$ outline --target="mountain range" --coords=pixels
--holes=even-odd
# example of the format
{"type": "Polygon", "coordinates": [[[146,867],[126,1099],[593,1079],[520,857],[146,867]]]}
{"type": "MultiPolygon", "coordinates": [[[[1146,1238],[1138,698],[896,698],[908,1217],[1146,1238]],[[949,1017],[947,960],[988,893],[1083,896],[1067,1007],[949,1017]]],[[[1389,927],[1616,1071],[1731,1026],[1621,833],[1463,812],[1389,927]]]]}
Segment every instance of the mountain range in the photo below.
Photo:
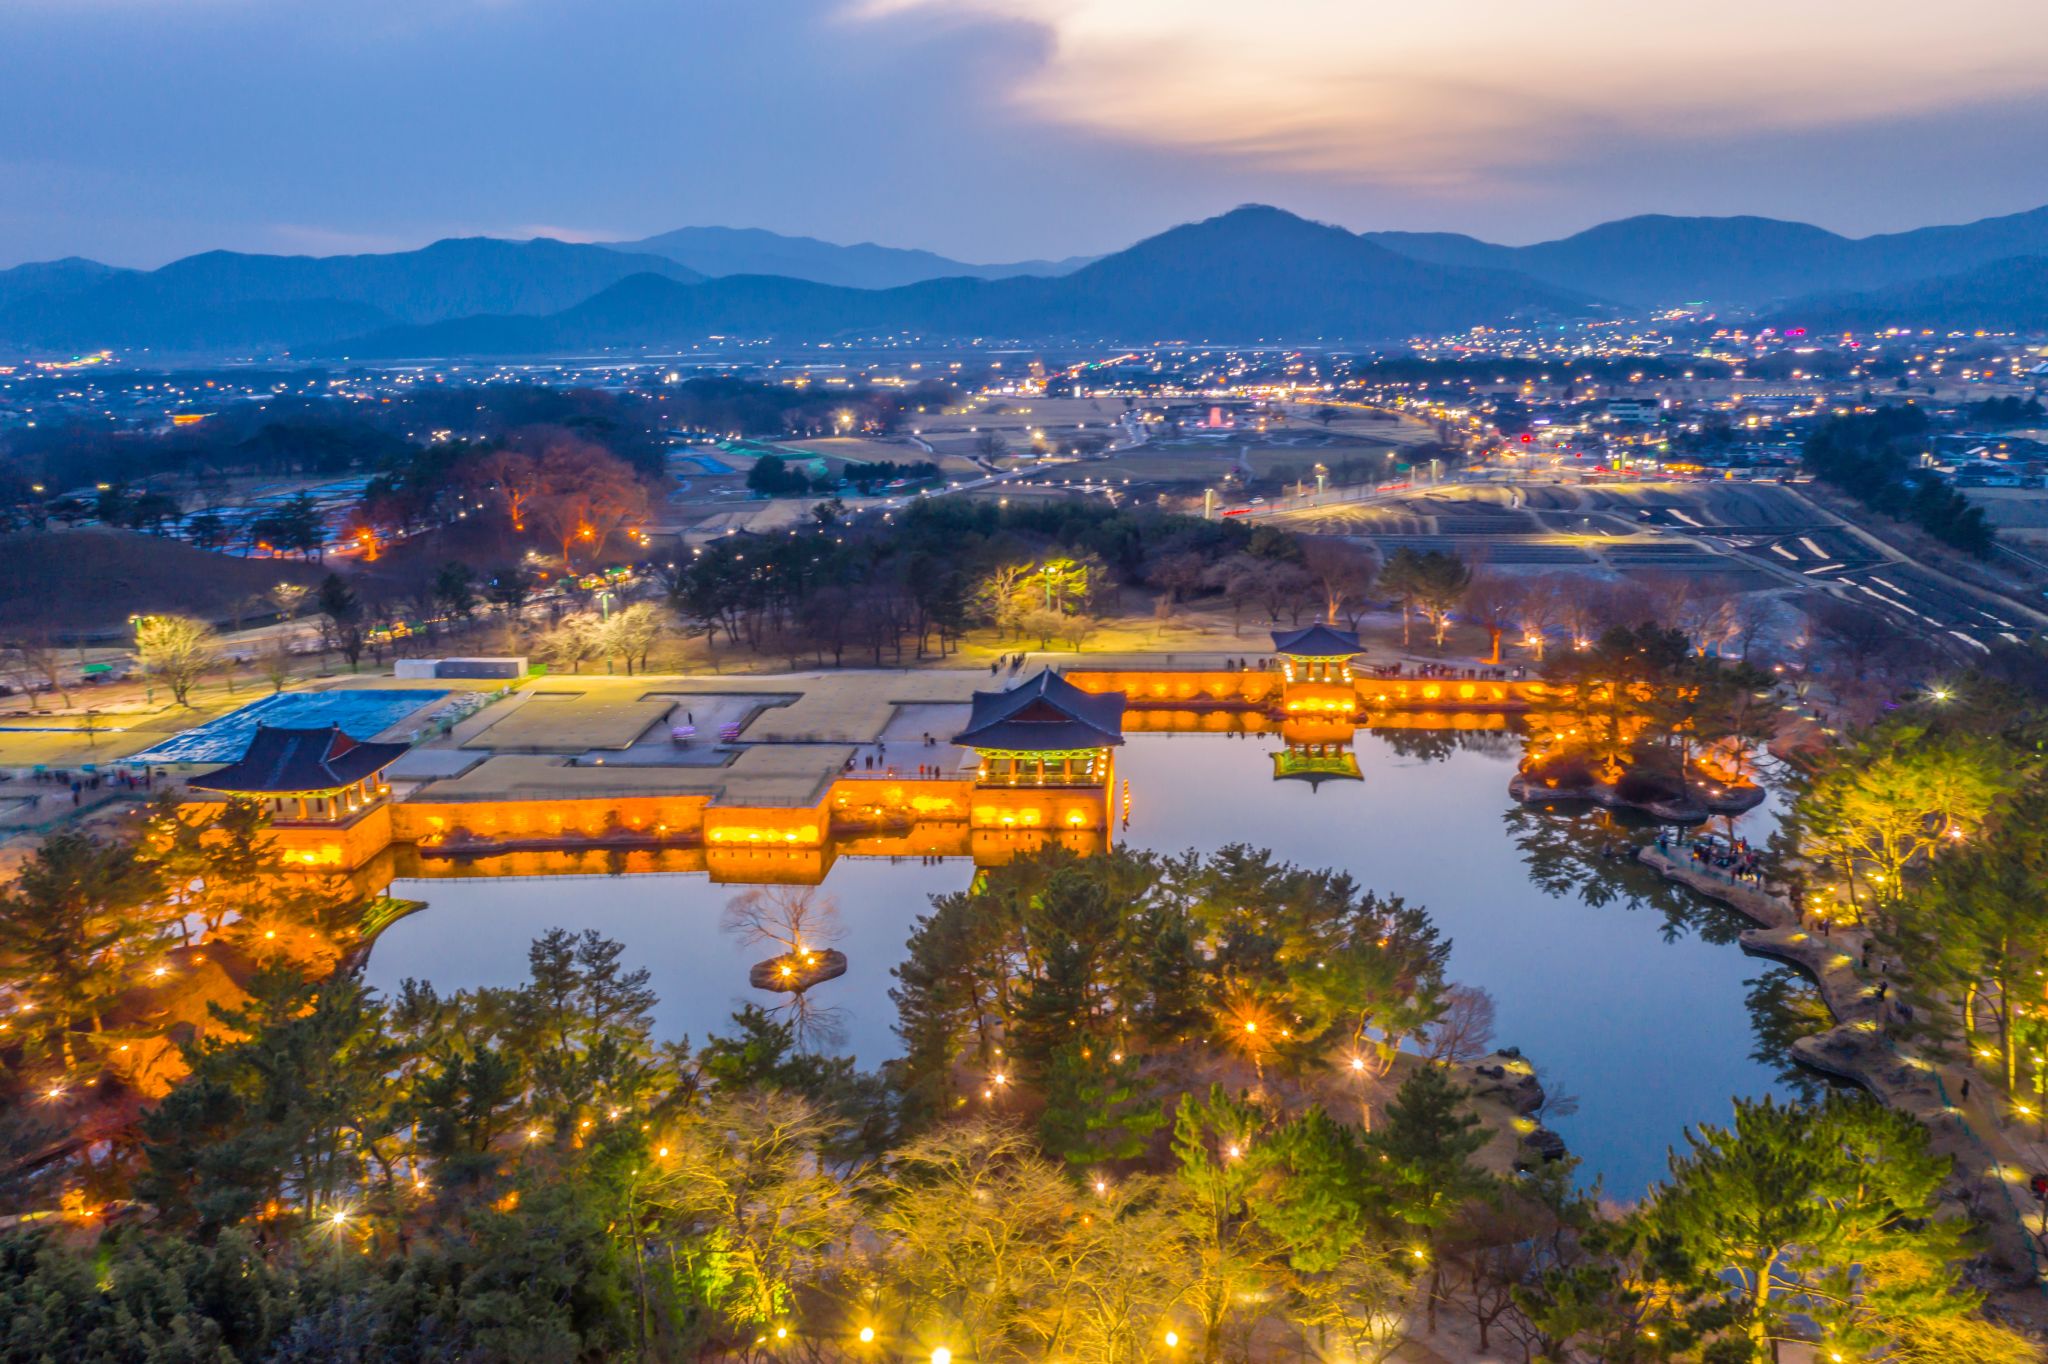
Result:
{"type": "Polygon", "coordinates": [[[1510,315],[1573,316],[1586,312],[1592,301],[1510,274],[1413,260],[1347,232],[1268,207],[1248,206],[1202,222],[1177,227],[1059,277],[941,278],[883,290],[853,289],[773,276],[726,276],[690,286],[647,276],[628,278],[563,313],[542,317],[479,317],[381,332],[325,347],[321,353],[352,358],[533,354],[603,348],[664,347],[719,334],[794,339],[914,335],[935,342],[998,338],[1142,343],[1167,339],[1249,341],[1289,339],[1391,338],[1494,322],[1510,315]]]}
{"type": "Polygon", "coordinates": [[[667,258],[544,239],[523,242],[471,238],[444,240],[412,252],[324,257],[263,255],[215,251],[181,259],[154,271],[123,270],[75,259],[0,271],[0,351],[269,351],[356,335],[398,324],[492,312],[547,313],[562,310],[629,276],[650,275],[691,282],[704,277],[667,258]]]}
{"type": "Polygon", "coordinates": [[[1764,320],[1780,327],[1803,327],[1810,332],[1937,326],[1945,328],[2039,333],[2048,329],[2048,255],[2012,256],[1966,271],[1869,290],[1820,294],[1788,304],[1764,320]]]}
{"type": "Polygon", "coordinates": [[[1545,283],[1641,308],[1700,303],[1715,307],[1752,308],[1814,294],[1876,289],[1964,271],[2019,256],[2048,256],[2048,207],[1956,226],[1940,226],[1852,239],[1807,224],[1757,217],[1684,217],[1645,215],[1603,224],[1561,239],[1519,247],[1499,246],[1457,233],[1365,233],[1369,239],[1410,256],[1440,263],[1518,272],[1545,283]]]}
{"type": "Polygon", "coordinates": [[[752,229],[690,228],[621,244],[451,239],[411,252],[323,257],[207,252],[149,271],[119,269],[76,257],[0,270],[0,353],[42,354],[113,349],[130,353],[392,357],[519,354],[680,345],[716,335],[798,340],[909,334],[935,341],[992,338],[1026,341],[1376,341],[1520,319],[1563,320],[1688,304],[1810,325],[2041,328],[2048,302],[2048,208],[1970,223],[1853,239],[1800,223],[1753,217],[1634,217],[1519,248],[1450,233],[1352,232],[1262,206],[1170,229],[1106,257],[980,265],[869,243],[846,246],[752,229]]]}
{"type": "Polygon", "coordinates": [[[842,246],[806,236],[789,236],[764,230],[721,227],[688,227],[631,242],[608,243],[613,249],[668,257],[705,276],[772,275],[861,289],[893,288],[937,278],[960,277],[992,279],[1016,276],[1052,276],[1066,274],[1089,263],[1094,257],[1070,257],[1060,260],[1031,260],[1002,264],[977,264],[958,261],[928,251],[888,247],[866,242],[842,246]]]}

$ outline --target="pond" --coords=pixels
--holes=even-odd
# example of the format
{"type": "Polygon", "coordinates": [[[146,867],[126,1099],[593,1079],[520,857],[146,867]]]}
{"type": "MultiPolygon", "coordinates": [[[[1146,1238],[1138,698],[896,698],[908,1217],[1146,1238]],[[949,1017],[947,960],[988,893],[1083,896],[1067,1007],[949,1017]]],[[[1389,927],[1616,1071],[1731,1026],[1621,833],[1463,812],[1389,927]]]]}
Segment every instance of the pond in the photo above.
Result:
{"type": "MultiPolygon", "coordinates": [[[[1274,736],[1130,735],[1118,758],[1118,776],[1131,782],[1132,820],[1123,842],[1167,852],[1245,842],[1305,866],[1345,868],[1364,887],[1425,907],[1454,946],[1450,975],[1495,997],[1498,1042],[1522,1048],[1552,1089],[1578,1098],[1577,1113],[1550,1119],[1611,1197],[1633,1198],[1664,1171],[1666,1153],[1690,1123],[1727,1120],[1730,1096],[1783,1092],[1793,1083],[1780,1050],[1809,1008],[1804,982],[1744,955],[1733,943],[1743,921],[1631,863],[1601,857],[1602,846],[1639,836],[1596,809],[1526,810],[1505,794],[1520,746],[1509,734],[1395,730],[1359,732],[1355,749],[1364,781],[1273,781],[1274,736]]],[[[368,982],[386,992],[411,975],[445,990],[519,982],[529,941],[550,927],[593,928],[628,945],[628,960],[651,970],[662,1034],[700,1041],[745,1000],[774,1001],[745,985],[746,967],[772,950],[740,943],[719,927],[724,904],[740,889],[699,875],[403,880],[392,891],[431,906],[391,926],[368,964],[368,982]]],[[[896,1053],[889,973],[929,895],[964,888],[973,873],[965,860],[931,864],[916,860],[839,860],[823,885],[841,909],[848,974],[813,991],[836,1049],[870,1067],[896,1053]]]]}

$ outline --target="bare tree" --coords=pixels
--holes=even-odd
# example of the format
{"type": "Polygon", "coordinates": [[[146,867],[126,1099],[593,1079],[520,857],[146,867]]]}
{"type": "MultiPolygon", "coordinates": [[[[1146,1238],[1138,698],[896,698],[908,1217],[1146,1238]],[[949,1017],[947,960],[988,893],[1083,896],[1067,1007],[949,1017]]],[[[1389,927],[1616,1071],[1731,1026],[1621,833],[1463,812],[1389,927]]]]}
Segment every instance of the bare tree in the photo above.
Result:
{"type": "Polygon", "coordinates": [[[64,708],[69,709],[72,702],[61,651],[45,634],[13,638],[0,651],[7,673],[29,697],[31,710],[40,710],[39,688],[58,692],[64,708]]]}
{"type": "Polygon", "coordinates": [[[1557,621],[1567,630],[1574,648],[1586,648],[1604,627],[1608,616],[1606,585],[1581,577],[1566,578],[1561,576],[1551,579],[1557,589],[1554,599],[1557,621]]]}
{"type": "Polygon", "coordinates": [[[1205,564],[1200,555],[1189,552],[1182,552],[1163,556],[1151,566],[1148,575],[1151,582],[1163,590],[1162,605],[1162,616],[1170,616],[1174,607],[1184,598],[1202,585],[1205,564]]]}
{"type": "Polygon", "coordinates": [[[1034,638],[1038,641],[1038,650],[1044,651],[1050,648],[1053,639],[1064,633],[1067,627],[1067,618],[1056,610],[1044,607],[1036,607],[1022,613],[1017,622],[1018,631],[1027,639],[1034,638]]]}
{"type": "Polygon", "coordinates": [[[1204,574],[1205,583],[1222,589],[1225,599],[1232,611],[1234,632],[1241,632],[1242,613],[1246,606],[1261,599],[1265,591],[1265,578],[1271,570],[1271,561],[1244,554],[1237,554],[1209,567],[1204,574]]]}
{"type": "Polygon", "coordinates": [[[832,666],[837,667],[843,664],[844,653],[851,639],[852,594],[842,585],[828,583],[803,600],[798,609],[797,629],[801,638],[821,662],[830,653],[832,666]]]}
{"type": "Polygon", "coordinates": [[[1277,621],[1283,613],[1288,616],[1290,624],[1299,625],[1302,612],[1320,600],[1320,591],[1307,570],[1301,566],[1282,560],[1271,560],[1259,579],[1261,601],[1270,619],[1277,621]]]}
{"type": "Polygon", "coordinates": [[[1487,1054],[1492,1048],[1496,1013],[1495,1002],[1488,992],[1481,988],[1457,985],[1446,990],[1444,1011],[1427,1029],[1425,1055],[1435,1062],[1467,1063],[1487,1054]]]}
{"type": "Polygon", "coordinates": [[[259,656],[262,676],[272,685],[273,694],[281,692],[290,678],[294,661],[289,639],[281,634],[272,638],[259,656]]]}
{"type": "Polygon", "coordinates": [[[646,494],[629,465],[598,446],[561,431],[550,436],[539,461],[542,492],[535,501],[531,520],[559,549],[565,569],[574,571],[572,554],[582,551],[593,564],[602,554],[611,536],[646,513],[646,494]]]}
{"type": "Polygon", "coordinates": [[[566,616],[535,642],[535,653],[552,666],[570,666],[573,672],[580,673],[582,662],[600,654],[604,623],[593,612],[577,612],[566,616]]]}
{"type": "Polygon", "coordinates": [[[1502,637],[1522,619],[1523,588],[1519,582],[1489,570],[1475,575],[1464,594],[1460,610],[1464,617],[1487,632],[1490,644],[1489,663],[1500,664],[1502,637]]]}
{"type": "Polygon", "coordinates": [[[501,450],[492,453],[478,464],[476,472],[483,484],[479,491],[487,493],[500,503],[515,534],[525,533],[527,516],[545,489],[539,463],[530,455],[516,450],[501,450]]]}
{"type": "Polygon", "coordinates": [[[1738,595],[1733,600],[1730,612],[1731,636],[1743,659],[1748,661],[1757,642],[1777,625],[1783,615],[1782,601],[1774,592],[1751,592],[1738,595]]]}
{"type": "Polygon", "coordinates": [[[615,612],[598,630],[598,647],[605,655],[623,658],[628,675],[645,670],[648,656],[668,632],[663,613],[652,603],[638,601],[615,612]]]}
{"type": "Polygon", "coordinates": [[[792,954],[817,949],[841,937],[840,913],[837,899],[810,886],[759,886],[736,895],[727,903],[721,924],[725,931],[737,934],[745,944],[773,944],[792,954]]]}
{"type": "Polygon", "coordinates": [[[1873,609],[1825,596],[1806,603],[1809,672],[1824,671],[1850,722],[1861,724],[1875,718],[1885,701],[1902,689],[1927,660],[1931,651],[1924,642],[1899,630],[1890,619],[1873,609]]]}
{"type": "Polygon", "coordinates": [[[1328,537],[1313,537],[1303,541],[1304,568],[1322,594],[1326,622],[1334,627],[1342,614],[1353,628],[1363,611],[1366,596],[1371,591],[1378,569],[1377,558],[1369,549],[1347,540],[1328,537]]]}
{"type": "Polygon", "coordinates": [[[216,665],[220,657],[219,636],[212,626],[194,618],[177,615],[151,615],[138,618],[136,625],[136,656],[144,672],[165,682],[178,704],[189,706],[189,691],[204,673],[216,665]]]}
{"type": "Polygon", "coordinates": [[[1524,582],[1519,604],[1518,624],[1524,634],[1524,642],[1533,652],[1539,662],[1543,659],[1549,630],[1560,623],[1563,589],[1557,576],[1547,574],[1524,582]]]}
{"type": "Polygon", "coordinates": [[[1684,632],[1697,652],[1704,653],[1714,650],[1727,641],[1731,632],[1733,611],[1737,594],[1723,576],[1692,577],[1689,590],[1668,621],[1684,632]]]}

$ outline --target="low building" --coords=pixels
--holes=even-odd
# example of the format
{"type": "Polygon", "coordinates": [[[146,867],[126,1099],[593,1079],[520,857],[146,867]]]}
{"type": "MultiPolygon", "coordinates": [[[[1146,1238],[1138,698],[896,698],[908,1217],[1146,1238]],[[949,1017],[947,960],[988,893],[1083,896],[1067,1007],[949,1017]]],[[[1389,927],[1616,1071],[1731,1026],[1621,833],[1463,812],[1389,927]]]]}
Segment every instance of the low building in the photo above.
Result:
{"type": "Polygon", "coordinates": [[[1111,781],[1110,749],[1122,745],[1123,692],[1085,692],[1049,669],[1005,692],[974,692],[968,726],[953,738],[953,743],[975,750],[978,757],[976,784],[983,787],[1051,786],[1101,786],[1111,781]]]}
{"type": "Polygon", "coordinates": [[[1273,633],[1273,646],[1284,679],[1280,704],[1284,713],[1322,712],[1350,714],[1358,708],[1351,660],[1364,650],[1356,634],[1320,622],[1302,629],[1273,633]]]}
{"type": "Polygon", "coordinates": [[[241,759],[187,782],[192,791],[256,801],[270,813],[272,834],[287,864],[347,871],[367,861],[390,842],[389,790],[382,773],[410,748],[407,744],[357,741],[333,724],[325,728],[283,728],[260,725],[241,759]]]}

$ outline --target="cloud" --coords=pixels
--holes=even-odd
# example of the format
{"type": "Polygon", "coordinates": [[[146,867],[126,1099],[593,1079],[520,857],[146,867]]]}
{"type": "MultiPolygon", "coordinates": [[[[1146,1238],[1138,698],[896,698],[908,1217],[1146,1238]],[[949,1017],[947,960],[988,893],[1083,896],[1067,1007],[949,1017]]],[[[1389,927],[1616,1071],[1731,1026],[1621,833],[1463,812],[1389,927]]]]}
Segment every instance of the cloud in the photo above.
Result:
{"type": "Polygon", "coordinates": [[[2048,198],[2048,33],[2029,0],[1956,0],[1938,14],[1833,0],[1729,0],[1712,13],[1608,0],[1263,0],[383,0],[0,0],[0,122],[13,137],[0,162],[0,263],[79,252],[139,265],[210,247],[293,251],[399,246],[476,233],[634,239],[685,224],[718,223],[932,248],[966,260],[1095,253],[1252,199],[1360,227],[1454,228],[1520,241],[1639,211],[1767,212],[1863,231],[2021,208],[2048,198]]]}
{"type": "Polygon", "coordinates": [[[1815,0],[1731,0],[1697,8],[1616,0],[1444,0],[1428,5],[1362,0],[996,0],[855,0],[849,14],[868,22],[967,9],[1044,29],[1050,55],[1039,67],[1019,72],[1003,98],[1033,119],[1129,141],[1298,173],[1442,190],[1486,182],[1500,169],[1573,160],[1587,141],[1622,136],[1677,146],[1771,132],[1845,126],[2048,91],[2048,31],[2035,0],[1962,0],[1933,17],[1918,7],[1815,0]]]}
{"type": "Polygon", "coordinates": [[[488,234],[519,239],[543,238],[572,243],[588,243],[621,240],[626,234],[613,230],[534,223],[518,225],[504,231],[488,234]]]}

